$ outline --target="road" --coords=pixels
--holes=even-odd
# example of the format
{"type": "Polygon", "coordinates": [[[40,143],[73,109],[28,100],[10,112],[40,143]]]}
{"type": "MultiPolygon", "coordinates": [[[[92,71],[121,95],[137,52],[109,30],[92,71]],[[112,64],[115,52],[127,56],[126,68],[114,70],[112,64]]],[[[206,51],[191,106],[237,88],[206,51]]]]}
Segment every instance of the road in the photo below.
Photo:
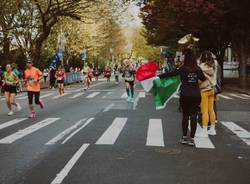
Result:
{"type": "Polygon", "coordinates": [[[65,96],[61,97],[57,96],[57,91],[49,90],[43,90],[41,95],[46,105],[45,110],[38,110],[36,119],[26,119],[28,112],[26,94],[19,94],[17,99],[23,105],[23,110],[10,117],[6,115],[7,111],[4,101],[0,97],[0,184],[53,184],[57,183],[72,184],[188,184],[209,184],[213,183],[220,184],[233,184],[237,183],[249,184],[250,176],[250,96],[229,91],[223,92],[218,103],[219,122],[217,126],[217,136],[195,140],[197,144],[195,148],[179,145],[178,141],[181,136],[181,115],[178,111],[178,96],[172,99],[164,110],[155,111],[151,95],[144,93],[138,83],[136,87],[136,98],[135,103],[127,103],[123,84],[115,85],[113,81],[109,83],[101,81],[94,84],[92,88],[85,92],[77,85],[67,87],[65,96]]]}

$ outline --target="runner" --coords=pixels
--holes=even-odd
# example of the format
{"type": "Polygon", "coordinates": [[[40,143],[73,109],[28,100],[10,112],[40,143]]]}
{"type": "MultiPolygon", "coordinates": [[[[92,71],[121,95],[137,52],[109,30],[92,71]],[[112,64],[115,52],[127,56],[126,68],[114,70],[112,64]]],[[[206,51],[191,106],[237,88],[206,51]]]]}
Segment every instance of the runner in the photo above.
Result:
{"type": "Polygon", "coordinates": [[[118,65],[116,64],[114,68],[115,82],[117,84],[119,84],[119,75],[120,73],[118,65]]]}
{"type": "Polygon", "coordinates": [[[107,82],[110,82],[111,75],[112,71],[110,67],[107,67],[105,71],[105,77],[107,78],[107,82]]]}
{"type": "Polygon", "coordinates": [[[61,65],[58,69],[58,70],[55,75],[55,78],[56,76],[58,86],[59,94],[62,95],[64,94],[64,87],[65,75],[65,71],[63,67],[61,65]]]}
{"type": "Polygon", "coordinates": [[[84,82],[84,86],[85,84],[86,88],[83,89],[85,90],[89,89],[90,83],[90,79],[88,75],[89,69],[89,67],[87,63],[85,63],[82,72],[83,70],[84,82]]]}
{"type": "Polygon", "coordinates": [[[88,77],[90,81],[90,83],[91,83],[94,76],[94,71],[92,67],[89,67],[88,73],[88,77]]]}
{"type": "Polygon", "coordinates": [[[13,104],[17,109],[19,112],[21,109],[21,107],[19,103],[16,103],[15,99],[16,95],[16,87],[19,82],[19,78],[18,77],[12,70],[12,68],[10,64],[9,64],[7,65],[6,66],[6,72],[4,72],[3,79],[4,92],[6,100],[7,108],[8,106],[9,111],[8,115],[11,116],[14,114],[12,106],[13,104]]]}
{"type": "Polygon", "coordinates": [[[42,78],[42,72],[38,69],[33,66],[33,63],[31,59],[29,58],[26,64],[27,68],[24,73],[25,82],[27,86],[28,97],[29,107],[31,113],[29,117],[30,118],[35,118],[36,116],[36,115],[33,104],[33,98],[35,98],[35,104],[40,106],[41,109],[44,109],[44,104],[40,99],[40,81],[42,78]]]}
{"type": "Polygon", "coordinates": [[[125,80],[126,90],[128,98],[127,99],[128,102],[134,102],[134,83],[136,71],[131,65],[130,60],[127,59],[124,61],[125,67],[123,71],[123,76],[125,80]]]}

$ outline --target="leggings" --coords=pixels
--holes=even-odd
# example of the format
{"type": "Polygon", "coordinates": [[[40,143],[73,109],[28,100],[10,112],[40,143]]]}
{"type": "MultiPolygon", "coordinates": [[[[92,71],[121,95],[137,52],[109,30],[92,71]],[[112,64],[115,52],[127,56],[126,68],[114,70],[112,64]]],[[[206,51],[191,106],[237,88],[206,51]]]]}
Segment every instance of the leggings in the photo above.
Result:
{"type": "Polygon", "coordinates": [[[215,124],[216,117],[214,109],[214,90],[208,90],[210,91],[205,91],[201,93],[201,98],[202,96],[201,103],[201,107],[202,119],[202,123],[203,127],[207,127],[209,122],[213,125],[215,124]]]}
{"type": "Polygon", "coordinates": [[[189,97],[181,96],[180,99],[180,103],[182,110],[182,126],[183,136],[187,136],[189,121],[190,118],[191,126],[191,130],[190,137],[193,138],[194,138],[197,126],[197,116],[199,108],[200,102],[201,102],[201,98],[200,96],[194,97],[189,97]]]}

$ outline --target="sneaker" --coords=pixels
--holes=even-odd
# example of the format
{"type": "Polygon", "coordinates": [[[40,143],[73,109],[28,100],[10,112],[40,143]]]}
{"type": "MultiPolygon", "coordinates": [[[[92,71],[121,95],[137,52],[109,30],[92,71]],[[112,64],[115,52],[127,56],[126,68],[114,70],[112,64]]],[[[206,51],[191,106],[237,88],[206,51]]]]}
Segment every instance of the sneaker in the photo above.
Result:
{"type": "Polygon", "coordinates": [[[130,98],[130,102],[134,103],[132,102],[134,102],[134,98],[130,98]]]}
{"type": "Polygon", "coordinates": [[[198,131],[195,136],[198,137],[203,138],[207,138],[208,137],[208,133],[207,128],[202,128],[199,133],[198,131]]]}
{"type": "Polygon", "coordinates": [[[208,135],[216,135],[216,132],[214,124],[213,127],[212,125],[208,131],[208,135]]]}
{"type": "Polygon", "coordinates": [[[16,105],[17,111],[21,111],[22,108],[19,103],[16,103],[16,105]]]}
{"type": "Polygon", "coordinates": [[[29,118],[35,118],[36,117],[36,113],[35,112],[31,112],[31,115],[30,113],[29,118]]]}
{"type": "Polygon", "coordinates": [[[190,138],[188,141],[187,145],[190,146],[195,146],[195,143],[193,138],[190,138]]]}
{"type": "Polygon", "coordinates": [[[13,111],[9,111],[8,116],[11,116],[15,113],[13,111]]]}
{"type": "Polygon", "coordinates": [[[179,142],[181,144],[188,144],[188,138],[186,137],[182,137],[179,142]]]}
{"type": "Polygon", "coordinates": [[[40,101],[39,104],[41,109],[44,109],[45,107],[45,106],[44,102],[40,101]]]}
{"type": "Polygon", "coordinates": [[[127,99],[127,102],[130,102],[131,100],[131,98],[129,96],[127,99]]]}

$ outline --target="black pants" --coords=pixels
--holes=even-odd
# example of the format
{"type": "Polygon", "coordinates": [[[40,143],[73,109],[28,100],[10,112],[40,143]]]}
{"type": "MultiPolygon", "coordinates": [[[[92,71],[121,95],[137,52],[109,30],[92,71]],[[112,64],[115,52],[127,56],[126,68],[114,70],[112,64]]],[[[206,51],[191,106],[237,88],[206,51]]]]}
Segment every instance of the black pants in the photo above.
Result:
{"type": "Polygon", "coordinates": [[[183,136],[187,136],[188,126],[189,122],[189,118],[190,118],[191,124],[191,132],[190,137],[193,138],[194,138],[197,126],[197,116],[199,109],[200,104],[201,102],[201,98],[200,96],[194,97],[189,97],[181,96],[180,99],[180,103],[182,110],[183,115],[182,124],[183,136]]]}
{"type": "Polygon", "coordinates": [[[33,99],[35,96],[35,104],[38,104],[36,105],[40,104],[40,92],[36,92],[28,91],[28,100],[30,105],[34,104],[33,103],[33,99]]]}

